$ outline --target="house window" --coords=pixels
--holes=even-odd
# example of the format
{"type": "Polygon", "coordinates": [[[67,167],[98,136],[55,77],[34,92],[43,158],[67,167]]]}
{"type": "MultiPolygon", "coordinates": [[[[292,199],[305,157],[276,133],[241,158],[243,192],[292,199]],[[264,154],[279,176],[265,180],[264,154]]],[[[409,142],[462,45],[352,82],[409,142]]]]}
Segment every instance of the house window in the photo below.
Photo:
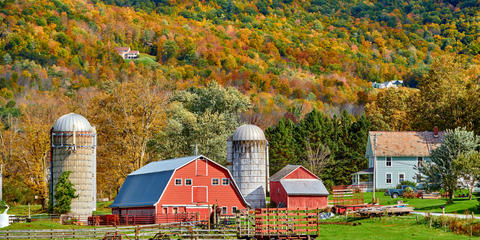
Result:
{"type": "Polygon", "coordinates": [[[386,166],[388,167],[392,166],[392,158],[390,157],[386,157],[386,166]]]}
{"type": "Polygon", "coordinates": [[[229,185],[229,179],[227,178],[223,178],[222,181],[222,185],[229,185]]]}
{"type": "Polygon", "coordinates": [[[225,207],[222,207],[222,214],[227,214],[227,207],[223,206],[225,207]]]}
{"type": "Polygon", "coordinates": [[[232,214],[237,213],[237,208],[238,207],[234,206],[232,208],[232,214]]]}
{"type": "Polygon", "coordinates": [[[175,185],[178,186],[182,185],[182,179],[177,178],[176,180],[175,178],[175,185]]]}
{"type": "Polygon", "coordinates": [[[212,185],[219,185],[219,179],[217,178],[212,178],[212,185]]]}
{"type": "Polygon", "coordinates": [[[185,185],[187,186],[191,186],[192,184],[192,179],[185,179],[185,185]]]}
{"type": "Polygon", "coordinates": [[[418,163],[418,167],[422,167],[423,161],[423,157],[418,157],[417,161],[418,163]]]}
{"type": "Polygon", "coordinates": [[[392,174],[390,173],[386,173],[386,182],[387,184],[391,184],[392,182],[392,174]]]}
{"type": "Polygon", "coordinates": [[[403,173],[399,173],[399,183],[400,183],[404,181],[405,181],[405,174],[403,173]]]}

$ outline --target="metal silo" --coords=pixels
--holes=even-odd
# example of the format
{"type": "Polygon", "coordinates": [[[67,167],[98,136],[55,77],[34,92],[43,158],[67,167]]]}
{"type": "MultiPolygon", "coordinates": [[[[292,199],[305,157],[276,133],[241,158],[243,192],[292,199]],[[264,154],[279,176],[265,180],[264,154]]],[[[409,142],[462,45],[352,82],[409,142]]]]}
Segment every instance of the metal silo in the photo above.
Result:
{"type": "Polygon", "coordinates": [[[80,115],[74,113],[70,113],[60,117],[55,123],[51,131],[51,149],[52,161],[50,169],[51,179],[50,185],[53,202],[55,203],[54,194],[55,185],[63,172],[71,170],[70,179],[76,190],[77,198],[72,199],[71,212],[75,217],[79,217],[81,221],[86,221],[88,216],[92,216],[92,211],[96,210],[96,152],[97,138],[96,129],[90,125],[87,119],[80,115]]]}
{"type": "Polygon", "coordinates": [[[269,166],[268,153],[268,143],[262,130],[258,126],[247,124],[239,127],[227,141],[227,164],[229,169],[232,173],[233,177],[246,201],[249,203],[251,208],[264,208],[266,205],[266,193],[268,190],[268,170],[269,166]]]}

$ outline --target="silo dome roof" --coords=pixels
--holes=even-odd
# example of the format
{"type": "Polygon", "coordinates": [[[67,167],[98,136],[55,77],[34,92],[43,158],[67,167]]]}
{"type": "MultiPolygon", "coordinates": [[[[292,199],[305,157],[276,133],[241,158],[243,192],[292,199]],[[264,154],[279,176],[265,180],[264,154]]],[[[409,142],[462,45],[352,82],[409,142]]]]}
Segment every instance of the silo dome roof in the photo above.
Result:
{"type": "Polygon", "coordinates": [[[257,127],[259,126],[249,124],[245,124],[237,128],[232,136],[232,140],[234,141],[255,140],[266,140],[264,133],[261,128],[257,127]]]}
{"type": "Polygon", "coordinates": [[[54,131],[63,131],[67,132],[76,131],[90,131],[93,129],[92,128],[89,122],[86,118],[81,115],[74,113],[69,113],[58,118],[53,127],[54,131]]]}

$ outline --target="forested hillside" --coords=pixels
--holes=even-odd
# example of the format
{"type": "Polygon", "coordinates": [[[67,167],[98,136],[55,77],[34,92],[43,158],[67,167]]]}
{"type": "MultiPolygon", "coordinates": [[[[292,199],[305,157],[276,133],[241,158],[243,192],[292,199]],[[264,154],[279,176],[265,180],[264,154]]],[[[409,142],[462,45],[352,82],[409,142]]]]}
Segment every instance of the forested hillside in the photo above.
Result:
{"type": "Polygon", "coordinates": [[[362,152],[364,142],[359,142],[369,128],[379,130],[429,130],[435,125],[445,128],[464,126],[479,131],[478,96],[480,49],[480,3],[476,1],[433,0],[389,1],[325,0],[301,1],[295,0],[221,1],[79,0],[0,0],[0,158],[4,165],[5,193],[9,201],[29,202],[28,196],[47,197],[46,172],[48,165],[49,129],[58,117],[71,111],[83,114],[97,127],[99,138],[98,160],[99,195],[113,197],[127,173],[150,161],[191,154],[194,144],[199,144],[200,151],[219,162],[224,161],[225,139],[240,123],[249,122],[268,129],[267,136],[273,142],[278,141],[278,148],[272,147],[272,154],[281,166],[289,161],[308,164],[308,151],[328,147],[330,165],[345,164],[345,168],[327,174],[328,184],[346,183],[348,174],[363,167],[362,152]],[[402,79],[410,89],[379,91],[371,88],[371,82],[380,82],[402,79]],[[141,52],[141,59],[124,61],[114,50],[122,45],[141,52]],[[282,152],[282,140],[291,143],[291,147],[282,152]],[[306,123],[319,125],[312,129],[305,127],[306,123]],[[297,134],[286,138],[281,137],[290,132],[297,134]],[[307,140],[312,142],[311,146],[304,145],[307,140]]]}

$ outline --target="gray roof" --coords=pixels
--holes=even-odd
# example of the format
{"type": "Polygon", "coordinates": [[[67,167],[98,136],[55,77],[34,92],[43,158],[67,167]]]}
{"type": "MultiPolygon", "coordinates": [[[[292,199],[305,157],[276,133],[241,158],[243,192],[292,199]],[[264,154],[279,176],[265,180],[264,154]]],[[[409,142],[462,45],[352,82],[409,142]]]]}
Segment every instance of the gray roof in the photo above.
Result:
{"type": "Polygon", "coordinates": [[[279,181],[283,178],[285,177],[298,168],[302,166],[300,165],[286,165],[285,167],[280,170],[272,176],[270,177],[270,181],[279,181]]]}
{"type": "Polygon", "coordinates": [[[64,132],[79,131],[92,131],[92,127],[87,119],[81,115],[74,113],[71,113],[64,115],[57,119],[53,127],[54,131],[64,132]]]}
{"type": "Polygon", "coordinates": [[[257,127],[259,126],[248,124],[246,124],[241,126],[236,129],[232,136],[232,140],[235,141],[256,140],[266,141],[266,139],[264,133],[261,128],[257,127]]]}
{"type": "Polygon", "coordinates": [[[139,169],[135,171],[128,175],[135,175],[151,173],[164,171],[175,170],[202,156],[200,155],[196,155],[198,156],[191,156],[160,161],[152,162],[139,169]]]}
{"type": "Polygon", "coordinates": [[[290,195],[309,195],[325,196],[330,195],[328,191],[321,180],[317,179],[283,179],[279,181],[289,196],[290,195]]]}

